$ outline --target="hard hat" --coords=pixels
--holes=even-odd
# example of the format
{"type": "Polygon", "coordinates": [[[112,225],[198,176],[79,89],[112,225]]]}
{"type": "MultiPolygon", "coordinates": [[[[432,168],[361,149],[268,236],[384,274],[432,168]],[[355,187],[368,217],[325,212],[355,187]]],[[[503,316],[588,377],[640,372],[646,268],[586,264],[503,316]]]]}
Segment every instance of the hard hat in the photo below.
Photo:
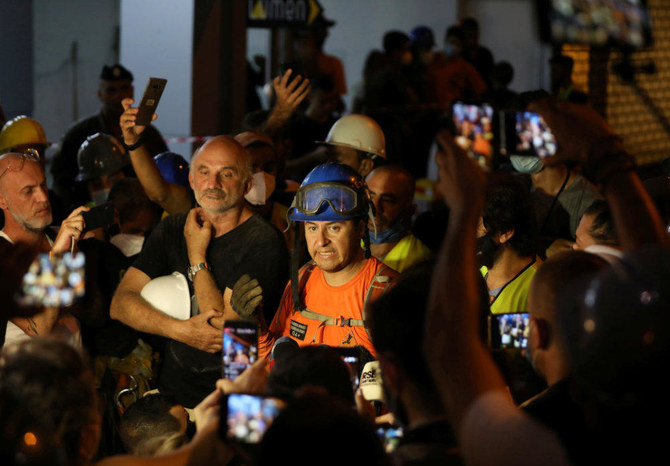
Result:
{"type": "Polygon", "coordinates": [[[358,114],[351,114],[341,118],[334,123],[327,136],[325,143],[338,146],[348,147],[368,153],[373,157],[379,157],[386,158],[384,133],[379,125],[371,118],[367,116],[358,114]]]}
{"type": "Polygon", "coordinates": [[[329,162],[315,167],[305,178],[294,198],[293,202],[288,211],[288,217],[290,221],[337,221],[366,216],[370,214],[372,207],[364,180],[355,170],[348,166],[341,164],[329,162]]]}
{"type": "Polygon", "coordinates": [[[79,172],[74,181],[87,181],[105,175],[111,175],[118,172],[125,167],[130,164],[129,158],[118,141],[112,136],[102,133],[96,133],[86,138],[80,147],[77,156],[79,172]]]}
{"type": "Polygon", "coordinates": [[[154,161],[155,161],[163,178],[168,182],[180,185],[187,188],[190,186],[188,177],[189,173],[189,164],[181,155],[167,151],[159,154],[154,157],[154,161]]]}
{"type": "Polygon", "coordinates": [[[173,272],[172,274],[155,278],[145,285],[141,291],[141,296],[145,299],[153,306],[169,316],[179,320],[186,320],[190,318],[191,314],[191,304],[190,293],[187,281],[184,275],[179,272],[173,272]]]}
{"type": "Polygon", "coordinates": [[[35,145],[42,144],[48,146],[52,144],[47,140],[43,129],[39,122],[22,114],[6,122],[0,133],[0,153],[3,153],[19,146],[30,145],[35,145]]]}
{"type": "Polygon", "coordinates": [[[426,47],[431,48],[435,45],[434,36],[432,29],[424,25],[420,25],[413,28],[409,35],[410,39],[413,43],[417,45],[426,47]]]}

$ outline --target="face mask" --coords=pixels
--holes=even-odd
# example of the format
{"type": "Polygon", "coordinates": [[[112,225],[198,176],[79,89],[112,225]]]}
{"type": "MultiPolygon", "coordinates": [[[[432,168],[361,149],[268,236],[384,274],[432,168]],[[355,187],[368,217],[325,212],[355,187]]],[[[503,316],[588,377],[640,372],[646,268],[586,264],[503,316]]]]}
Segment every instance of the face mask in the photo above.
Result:
{"type": "Polygon", "coordinates": [[[393,225],[387,229],[383,231],[377,231],[376,236],[374,233],[370,233],[370,237],[371,243],[375,244],[379,244],[392,243],[400,241],[407,233],[407,228],[400,222],[398,222],[393,225]]]}
{"type": "Polygon", "coordinates": [[[274,176],[263,171],[258,172],[253,174],[253,185],[249,192],[245,195],[245,199],[252,205],[264,205],[274,191],[276,183],[275,176],[274,176]]]}
{"type": "Polygon", "coordinates": [[[117,247],[126,257],[130,257],[139,254],[141,251],[145,238],[144,236],[121,233],[114,236],[110,239],[110,243],[117,247]]]}
{"type": "Polygon", "coordinates": [[[531,156],[514,156],[510,156],[510,160],[515,170],[521,173],[528,174],[536,174],[540,172],[544,167],[542,161],[539,157],[531,156]]]}
{"type": "Polygon", "coordinates": [[[500,246],[500,245],[493,240],[492,236],[488,233],[477,239],[476,249],[477,251],[477,258],[479,266],[485,266],[488,270],[493,266],[496,254],[500,246]]]}
{"type": "Polygon", "coordinates": [[[443,49],[444,53],[449,57],[451,57],[455,55],[456,53],[456,51],[454,47],[451,43],[445,43],[443,49]]]}
{"type": "Polygon", "coordinates": [[[99,206],[105,203],[106,203],[110,190],[108,189],[105,189],[91,193],[92,200],[95,205],[95,206],[99,206]]]}

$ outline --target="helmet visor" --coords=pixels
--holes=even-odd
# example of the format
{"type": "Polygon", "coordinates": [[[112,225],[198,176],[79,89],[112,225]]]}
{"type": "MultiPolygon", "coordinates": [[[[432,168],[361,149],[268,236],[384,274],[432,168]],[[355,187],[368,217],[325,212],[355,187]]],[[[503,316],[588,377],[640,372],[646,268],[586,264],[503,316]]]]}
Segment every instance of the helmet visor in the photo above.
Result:
{"type": "Polygon", "coordinates": [[[327,182],[314,183],[301,188],[296,194],[295,201],[295,206],[297,210],[307,215],[315,215],[319,210],[324,202],[328,203],[335,212],[342,215],[348,215],[359,209],[359,196],[356,190],[348,186],[339,183],[327,182]]]}

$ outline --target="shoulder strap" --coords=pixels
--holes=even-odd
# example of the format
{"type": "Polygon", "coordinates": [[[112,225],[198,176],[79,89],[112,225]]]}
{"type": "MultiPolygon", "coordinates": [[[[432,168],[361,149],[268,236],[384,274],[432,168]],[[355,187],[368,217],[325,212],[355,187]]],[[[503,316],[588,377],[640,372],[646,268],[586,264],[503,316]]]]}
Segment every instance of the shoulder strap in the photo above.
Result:
{"type": "MultiPolygon", "coordinates": [[[[302,316],[309,319],[318,321],[325,325],[345,326],[354,327],[366,327],[365,317],[367,304],[370,299],[375,299],[381,295],[387,289],[391,282],[392,276],[396,271],[383,264],[376,273],[370,283],[367,290],[363,305],[363,319],[345,319],[341,317],[334,317],[320,314],[305,308],[299,311],[302,316]]],[[[300,270],[300,288],[302,289],[314,268],[315,264],[311,261],[300,270]]]]}
{"type": "Polygon", "coordinates": [[[386,265],[382,265],[372,279],[367,291],[364,302],[364,316],[367,304],[370,299],[376,299],[384,293],[392,281],[392,275],[396,272],[386,265]]]}

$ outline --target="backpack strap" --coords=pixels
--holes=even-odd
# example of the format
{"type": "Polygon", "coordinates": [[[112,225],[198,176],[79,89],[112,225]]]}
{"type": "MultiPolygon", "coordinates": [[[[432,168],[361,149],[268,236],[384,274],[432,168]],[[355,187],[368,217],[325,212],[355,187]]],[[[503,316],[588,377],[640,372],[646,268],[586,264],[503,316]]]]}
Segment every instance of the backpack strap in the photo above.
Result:
{"type": "MultiPolygon", "coordinates": [[[[317,313],[305,308],[298,313],[305,318],[321,322],[321,325],[331,325],[343,327],[366,327],[365,317],[367,304],[370,299],[375,299],[385,292],[391,282],[391,276],[396,273],[390,267],[383,265],[376,273],[370,283],[367,290],[363,305],[363,319],[346,319],[342,317],[334,317],[317,313]]],[[[315,262],[311,262],[303,267],[300,272],[300,288],[303,288],[315,266],[315,262]]]]}

